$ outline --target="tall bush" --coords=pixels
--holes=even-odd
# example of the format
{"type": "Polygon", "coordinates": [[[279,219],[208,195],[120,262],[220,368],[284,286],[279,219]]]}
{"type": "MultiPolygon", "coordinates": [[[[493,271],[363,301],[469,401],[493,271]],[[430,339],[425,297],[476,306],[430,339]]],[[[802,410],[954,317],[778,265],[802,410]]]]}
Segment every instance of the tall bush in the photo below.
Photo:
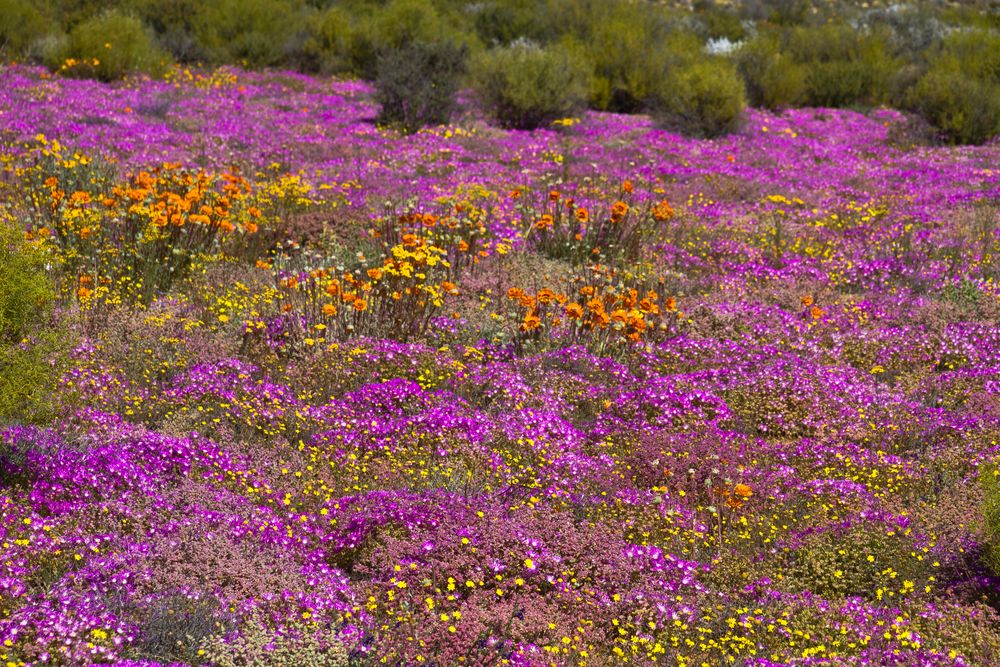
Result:
{"type": "Polygon", "coordinates": [[[425,125],[447,123],[455,106],[455,96],[465,63],[465,49],[447,43],[429,44],[418,42],[384,52],[378,59],[376,83],[376,99],[381,106],[379,121],[399,126],[405,132],[413,132],[425,125]]]}
{"type": "Polygon", "coordinates": [[[557,46],[544,47],[525,41],[520,41],[509,46],[494,48],[475,59],[472,69],[472,76],[476,90],[485,108],[504,126],[523,129],[537,128],[554,120],[572,115],[582,107],[587,95],[589,74],[586,66],[567,49],[557,46]]]}
{"type": "Polygon", "coordinates": [[[740,123],[746,104],[746,96],[743,82],[731,62],[721,59],[700,59],[669,69],[655,94],[652,110],[653,116],[661,126],[694,136],[703,137],[716,137],[736,129],[740,123]]]}
{"type": "Polygon", "coordinates": [[[143,73],[155,76],[163,74],[169,66],[171,57],[159,48],[152,33],[139,18],[113,9],[84,21],[73,28],[63,44],[48,55],[49,66],[60,67],[67,73],[95,77],[105,81],[115,80],[130,74],[143,73]]]}
{"type": "Polygon", "coordinates": [[[0,424],[15,421],[35,421],[44,419],[48,410],[49,391],[54,380],[52,360],[58,338],[49,326],[55,294],[41,254],[23,240],[23,235],[12,221],[3,219],[0,213],[0,424]]]}
{"type": "Polygon", "coordinates": [[[796,63],[786,54],[781,51],[779,41],[771,35],[761,34],[742,46],[737,53],[735,61],[739,72],[745,82],[748,99],[751,105],[771,109],[779,109],[795,105],[801,102],[805,96],[806,74],[804,66],[796,63]]]}

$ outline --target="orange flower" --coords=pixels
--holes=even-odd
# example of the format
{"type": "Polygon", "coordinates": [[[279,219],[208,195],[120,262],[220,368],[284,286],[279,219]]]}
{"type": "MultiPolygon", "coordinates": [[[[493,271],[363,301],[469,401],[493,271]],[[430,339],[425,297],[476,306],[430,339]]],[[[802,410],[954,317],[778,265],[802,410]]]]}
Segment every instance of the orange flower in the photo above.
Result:
{"type": "Polygon", "coordinates": [[[807,295],[800,298],[802,306],[807,308],[813,305],[814,301],[812,295],[807,295]]]}
{"type": "Polygon", "coordinates": [[[509,197],[512,199],[519,199],[522,193],[519,189],[515,189],[511,191],[510,190],[509,197]]]}
{"type": "Polygon", "coordinates": [[[440,284],[442,288],[446,293],[454,295],[458,294],[458,290],[457,285],[449,281],[444,281],[440,284]]]}
{"type": "Polygon", "coordinates": [[[79,206],[88,204],[92,201],[91,196],[88,192],[78,191],[73,193],[70,197],[70,203],[75,206],[79,206]]]}
{"type": "Polygon", "coordinates": [[[565,311],[568,318],[575,321],[580,319],[583,315],[583,307],[579,304],[575,302],[567,304],[565,311]]]}
{"type": "Polygon", "coordinates": [[[337,309],[335,305],[327,303],[323,306],[322,311],[324,315],[329,316],[333,316],[337,314],[337,309]]]}
{"type": "Polygon", "coordinates": [[[361,312],[367,309],[367,303],[364,299],[356,298],[353,303],[353,307],[356,311],[361,312]]]}
{"type": "Polygon", "coordinates": [[[549,194],[549,200],[553,202],[557,202],[560,200],[561,196],[559,192],[555,190],[551,190],[549,194]]]}
{"type": "Polygon", "coordinates": [[[813,306],[810,311],[811,316],[814,321],[822,318],[825,313],[825,311],[817,306],[813,306]]]}
{"type": "Polygon", "coordinates": [[[376,281],[382,277],[382,273],[381,269],[377,268],[368,269],[367,274],[370,279],[376,281]]]}
{"type": "Polygon", "coordinates": [[[468,243],[464,240],[460,240],[458,246],[459,251],[463,252],[467,252],[468,251],[470,247],[468,243]]]}
{"type": "Polygon", "coordinates": [[[521,289],[516,287],[512,287],[507,290],[506,296],[511,300],[517,300],[524,296],[524,291],[521,289]]]}
{"type": "Polygon", "coordinates": [[[541,321],[537,315],[532,312],[527,314],[519,327],[520,330],[524,332],[530,332],[540,327],[541,321]]]}
{"type": "Polygon", "coordinates": [[[622,185],[622,188],[624,192],[631,194],[634,190],[633,183],[629,180],[625,180],[622,185]]]}
{"type": "Polygon", "coordinates": [[[593,313],[590,319],[590,323],[591,327],[606,328],[610,322],[610,318],[605,311],[601,310],[593,313]]]}
{"type": "Polygon", "coordinates": [[[548,304],[555,300],[555,294],[550,288],[544,288],[537,293],[537,299],[539,303],[544,304],[548,304]]]}
{"type": "Polygon", "coordinates": [[[589,215],[588,211],[584,208],[578,208],[575,213],[577,220],[582,223],[586,223],[589,219],[589,215]]]}
{"type": "Polygon", "coordinates": [[[676,309],[676,298],[672,296],[666,299],[665,307],[668,312],[674,312],[676,309]]]}
{"type": "Polygon", "coordinates": [[[628,213],[629,207],[625,202],[617,201],[613,204],[612,209],[611,218],[613,222],[618,222],[628,213]]]}
{"type": "Polygon", "coordinates": [[[409,233],[402,236],[402,243],[404,247],[412,247],[417,245],[418,240],[416,235],[409,233]]]}
{"type": "Polygon", "coordinates": [[[93,290],[90,289],[81,285],[77,290],[77,294],[78,298],[82,301],[87,299],[93,294],[93,290]]]}
{"type": "Polygon", "coordinates": [[[540,230],[544,230],[553,227],[553,217],[548,214],[543,214],[535,224],[536,229],[540,230]]]}
{"type": "Polygon", "coordinates": [[[743,499],[749,499],[752,495],[752,488],[748,485],[743,483],[739,483],[734,487],[733,492],[736,496],[743,499]]]}
{"type": "Polygon", "coordinates": [[[656,204],[652,210],[652,214],[655,220],[661,222],[666,221],[673,218],[676,213],[668,201],[664,200],[656,204]]]}

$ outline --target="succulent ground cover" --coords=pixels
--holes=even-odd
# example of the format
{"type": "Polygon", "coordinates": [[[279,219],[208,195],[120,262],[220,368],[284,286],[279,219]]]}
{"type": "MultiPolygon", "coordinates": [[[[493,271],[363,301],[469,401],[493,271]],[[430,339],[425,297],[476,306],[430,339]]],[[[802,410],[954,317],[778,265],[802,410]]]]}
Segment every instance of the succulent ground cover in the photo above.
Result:
{"type": "MultiPolygon", "coordinates": [[[[922,144],[909,119],[895,111],[792,110],[779,114],[750,110],[741,132],[711,141],[682,138],[638,116],[591,113],[529,133],[491,128],[467,102],[455,123],[404,136],[376,126],[377,107],[367,84],[273,72],[175,70],[165,81],[135,80],[113,85],[54,77],[39,68],[0,69],[0,216],[44,260],[64,349],[52,354],[54,413],[36,424],[14,422],[0,434],[0,662],[9,665],[755,665],[989,665],[1000,657],[997,580],[991,567],[1000,434],[1000,145],[941,147],[922,144]]],[[[13,347],[29,352],[42,336],[33,330],[13,347]]]]}

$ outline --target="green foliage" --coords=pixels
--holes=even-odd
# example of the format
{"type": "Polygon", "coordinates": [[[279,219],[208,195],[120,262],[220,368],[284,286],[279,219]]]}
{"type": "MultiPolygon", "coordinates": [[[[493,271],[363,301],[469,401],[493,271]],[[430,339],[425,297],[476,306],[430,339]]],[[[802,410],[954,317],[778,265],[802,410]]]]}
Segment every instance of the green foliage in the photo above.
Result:
{"type": "Polygon", "coordinates": [[[382,52],[397,49],[415,42],[474,46],[474,41],[460,29],[461,21],[440,12],[430,0],[391,0],[384,8],[366,15],[359,22],[356,38],[352,39],[350,56],[351,70],[365,78],[372,79],[377,75],[378,57],[382,52]]]}
{"type": "Polygon", "coordinates": [[[21,54],[26,54],[36,41],[55,31],[54,27],[36,7],[30,0],[0,0],[0,58],[7,57],[17,57],[21,54]]]}
{"type": "Polygon", "coordinates": [[[594,74],[591,101],[596,108],[624,112],[635,112],[641,109],[652,95],[658,81],[667,67],[674,52],[687,48],[701,49],[701,43],[694,37],[680,37],[674,40],[673,49],[667,47],[668,34],[665,26],[654,21],[641,6],[618,4],[604,16],[597,15],[586,43],[587,49],[594,61],[594,74]]]}
{"type": "Polygon", "coordinates": [[[405,132],[413,132],[425,125],[447,123],[455,105],[455,95],[465,66],[466,51],[449,43],[427,44],[418,42],[384,52],[379,58],[376,81],[376,99],[381,106],[380,122],[397,125],[405,132]]]}
{"type": "Polygon", "coordinates": [[[472,23],[478,37],[484,44],[491,46],[505,45],[520,38],[541,39],[545,36],[545,30],[536,13],[536,4],[530,0],[493,0],[489,2],[476,3],[472,7],[472,23]]]}
{"type": "Polygon", "coordinates": [[[115,10],[111,10],[80,23],[69,33],[68,38],[47,54],[48,65],[54,68],[60,67],[66,59],[73,59],[82,63],[64,70],[69,74],[93,76],[104,81],[119,79],[129,74],[143,73],[155,76],[164,74],[170,63],[170,57],[159,48],[150,30],[137,17],[115,10]]]}
{"type": "Polygon", "coordinates": [[[1000,84],[975,79],[952,67],[943,66],[927,72],[906,95],[905,105],[925,118],[951,142],[979,144],[1000,133],[1000,84]]]}
{"type": "Polygon", "coordinates": [[[896,104],[917,113],[933,125],[948,142],[981,144],[1000,133],[1000,33],[979,29],[972,29],[954,32],[946,37],[927,54],[922,65],[910,68],[910,78],[897,86],[896,104]]]}
{"type": "Polygon", "coordinates": [[[696,15],[703,27],[705,35],[709,38],[725,38],[735,42],[742,40],[746,37],[746,30],[738,15],[729,8],[718,6],[713,2],[695,2],[696,15]]]}
{"type": "Polygon", "coordinates": [[[161,45],[177,59],[184,62],[204,61],[208,59],[208,53],[196,35],[196,27],[200,9],[204,3],[199,0],[137,0],[135,4],[135,12],[154,30],[161,45]]]}
{"type": "Polygon", "coordinates": [[[805,95],[806,72],[804,67],[792,61],[788,55],[781,52],[778,40],[773,35],[761,34],[741,47],[736,56],[737,69],[745,82],[750,105],[772,109],[779,109],[795,105],[801,102],[805,95]]]}
{"type": "Polygon", "coordinates": [[[324,628],[316,624],[293,622],[277,631],[261,618],[253,617],[234,641],[227,641],[225,635],[214,635],[204,642],[202,651],[211,664],[221,667],[265,667],[269,665],[300,665],[304,667],[348,667],[348,653],[335,630],[324,628]]]}
{"type": "Polygon", "coordinates": [[[654,117],[660,125],[689,135],[703,137],[715,137],[734,130],[739,125],[746,102],[745,87],[733,64],[727,60],[707,58],[691,62],[669,69],[656,92],[652,112],[654,117]]]}
{"type": "Polygon", "coordinates": [[[42,421],[48,415],[48,389],[54,380],[52,358],[57,347],[58,337],[48,326],[55,294],[42,258],[33,248],[24,242],[19,231],[12,223],[0,220],[0,423],[14,421],[42,421]]]}
{"type": "Polygon", "coordinates": [[[1000,466],[994,465],[982,465],[979,475],[979,479],[983,492],[983,510],[984,531],[988,546],[988,562],[994,572],[1000,574],[1000,466]]]}
{"type": "Polygon", "coordinates": [[[965,76],[985,82],[1000,83],[1000,32],[980,29],[954,32],[945,38],[938,51],[932,54],[932,63],[939,68],[946,67],[962,72],[965,76]]]}
{"type": "Polygon", "coordinates": [[[892,55],[886,36],[881,32],[860,31],[846,24],[832,23],[816,27],[797,27],[787,35],[787,49],[793,60],[805,66],[806,104],[812,106],[846,107],[851,106],[874,106],[886,102],[890,80],[900,64],[892,55]]]}
{"type": "Polygon", "coordinates": [[[326,73],[352,71],[352,56],[359,38],[356,27],[347,11],[339,6],[333,6],[310,17],[308,24],[308,34],[302,50],[304,69],[326,73]]]}
{"type": "Polygon", "coordinates": [[[588,87],[588,74],[586,66],[567,49],[555,46],[544,48],[528,42],[518,42],[509,46],[495,48],[475,59],[471,70],[476,90],[484,106],[502,125],[513,128],[532,129],[571,115],[581,108],[586,98],[588,87]]]}
{"type": "Polygon", "coordinates": [[[245,61],[249,67],[278,66],[285,62],[294,49],[295,39],[306,32],[306,11],[300,0],[218,0],[201,4],[196,16],[194,28],[196,38],[210,60],[219,63],[245,61]]]}

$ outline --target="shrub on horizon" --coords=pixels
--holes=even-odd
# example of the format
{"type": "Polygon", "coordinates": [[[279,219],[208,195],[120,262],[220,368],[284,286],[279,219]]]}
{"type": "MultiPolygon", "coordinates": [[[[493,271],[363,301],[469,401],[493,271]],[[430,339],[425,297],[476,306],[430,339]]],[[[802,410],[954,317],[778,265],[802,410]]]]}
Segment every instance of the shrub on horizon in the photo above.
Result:
{"type": "Polygon", "coordinates": [[[652,104],[652,115],[659,125],[691,136],[711,138],[723,135],[736,129],[740,124],[746,104],[745,87],[732,63],[722,59],[707,59],[693,62],[669,69],[656,91],[652,104]]]}
{"type": "Polygon", "coordinates": [[[522,129],[533,129],[571,115],[582,107],[587,95],[589,74],[585,65],[568,50],[558,46],[542,47],[529,41],[519,41],[509,46],[494,48],[474,60],[472,67],[472,77],[476,91],[485,109],[504,127],[522,129]]]}
{"type": "Polygon", "coordinates": [[[384,52],[379,56],[375,84],[376,89],[375,98],[381,106],[379,121],[397,126],[405,133],[412,133],[424,126],[447,123],[455,106],[455,95],[465,67],[466,50],[447,42],[433,43],[422,43],[418,42],[384,52]]]}
{"type": "Polygon", "coordinates": [[[171,63],[170,56],[160,49],[151,31],[139,18],[116,10],[110,10],[84,21],[73,28],[65,39],[54,41],[43,58],[50,67],[70,76],[93,77],[106,82],[120,79],[131,74],[164,75],[171,63]]]}

